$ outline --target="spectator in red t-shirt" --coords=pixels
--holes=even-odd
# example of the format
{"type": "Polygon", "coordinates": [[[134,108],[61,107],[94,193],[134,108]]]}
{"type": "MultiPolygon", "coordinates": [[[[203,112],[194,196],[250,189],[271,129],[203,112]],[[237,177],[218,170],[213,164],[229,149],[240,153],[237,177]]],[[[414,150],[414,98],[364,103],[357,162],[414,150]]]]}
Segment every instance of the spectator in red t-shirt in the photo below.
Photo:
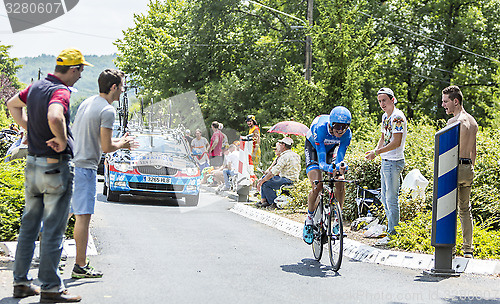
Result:
{"type": "Polygon", "coordinates": [[[224,135],[222,133],[219,128],[219,123],[215,120],[211,125],[212,130],[213,134],[211,138],[210,145],[208,152],[210,160],[210,165],[216,168],[222,166],[223,162],[223,154],[222,147],[224,139],[224,135]]]}

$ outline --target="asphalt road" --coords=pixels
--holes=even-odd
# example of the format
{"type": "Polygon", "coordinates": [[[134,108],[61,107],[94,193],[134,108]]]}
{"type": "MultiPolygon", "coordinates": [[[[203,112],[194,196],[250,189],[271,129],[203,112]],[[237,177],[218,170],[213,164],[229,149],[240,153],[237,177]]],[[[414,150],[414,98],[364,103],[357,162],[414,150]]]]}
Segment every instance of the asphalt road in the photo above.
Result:
{"type": "MultiPolygon", "coordinates": [[[[73,259],[69,259],[63,277],[70,292],[83,296],[82,303],[429,303],[500,303],[500,278],[481,276],[463,275],[458,278],[439,278],[424,276],[421,271],[356,262],[345,259],[339,274],[330,270],[326,255],[320,264],[313,259],[311,248],[301,240],[269,227],[240,216],[229,211],[234,202],[210,193],[203,193],[198,207],[185,207],[182,201],[145,198],[122,197],[122,202],[116,203],[106,202],[105,197],[100,195],[92,225],[92,232],[100,255],[89,257],[93,266],[104,272],[104,278],[72,280],[70,276],[73,259]]],[[[31,297],[19,300],[11,298],[12,287],[3,283],[0,292],[0,303],[38,303],[38,297],[31,297]]],[[[1,277],[12,276],[11,270],[1,270],[1,277]]]]}

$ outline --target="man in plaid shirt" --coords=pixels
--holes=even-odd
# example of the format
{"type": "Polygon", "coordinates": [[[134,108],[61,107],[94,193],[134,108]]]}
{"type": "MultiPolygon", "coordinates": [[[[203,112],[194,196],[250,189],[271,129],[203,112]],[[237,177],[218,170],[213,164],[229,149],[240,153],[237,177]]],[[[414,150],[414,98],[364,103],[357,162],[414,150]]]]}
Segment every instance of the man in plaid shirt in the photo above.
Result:
{"type": "Polygon", "coordinates": [[[294,141],[290,138],[286,137],[278,141],[278,148],[280,153],[276,163],[262,179],[257,184],[257,189],[261,194],[261,202],[256,205],[260,207],[268,207],[272,209],[276,208],[274,201],[277,196],[275,191],[283,185],[289,185],[298,180],[301,167],[301,163],[300,156],[290,149],[294,141]]]}

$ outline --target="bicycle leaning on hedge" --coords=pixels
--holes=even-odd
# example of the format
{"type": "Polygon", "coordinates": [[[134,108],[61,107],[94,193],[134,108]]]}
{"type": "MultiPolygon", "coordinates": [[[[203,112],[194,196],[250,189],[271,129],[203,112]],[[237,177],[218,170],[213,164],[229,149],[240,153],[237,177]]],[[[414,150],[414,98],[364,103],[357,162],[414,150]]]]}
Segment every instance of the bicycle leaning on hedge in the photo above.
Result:
{"type": "Polygon", "coordinates": [[[343,229],[342,212],[339,203],[334,194],[334,183],[338,182],[353,183],[357,184],[357,181],[335,179],[332,174],[328,174],[328,177],[320,181],[314,181],[315,185],[323,182],[323,189],[319,196],[319,201],[313,216],[313,241],[312,246],[314,258],[318,261],[321,259],[323,251],[323,245],[328,243],[329,257],[332,268],[335,272],[339,270],[341,265],[343,253],[343,240],[344,236],[343,229]]]}

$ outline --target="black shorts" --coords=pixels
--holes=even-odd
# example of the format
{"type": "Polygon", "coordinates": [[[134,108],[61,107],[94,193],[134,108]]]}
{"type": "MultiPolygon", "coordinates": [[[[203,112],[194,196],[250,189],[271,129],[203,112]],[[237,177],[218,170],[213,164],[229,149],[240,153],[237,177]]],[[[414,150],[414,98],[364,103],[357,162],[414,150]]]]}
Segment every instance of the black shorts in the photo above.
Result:
{"type": "MultiPolygon", "coordinates": [[[[317,152],[315,148],[310,142],[310,141],[306,139],[305,144],[305,149],[304,147],[305,154],[306,170],[306,174],[310,171],[316,169],[320,170],[319,169],[318,157],[317,152]]],[[[338,149],[332,148],[327,152],[326,159],[326,163],[328,164],[332,164],[336,158],[335,152],[338,149]]]]}

